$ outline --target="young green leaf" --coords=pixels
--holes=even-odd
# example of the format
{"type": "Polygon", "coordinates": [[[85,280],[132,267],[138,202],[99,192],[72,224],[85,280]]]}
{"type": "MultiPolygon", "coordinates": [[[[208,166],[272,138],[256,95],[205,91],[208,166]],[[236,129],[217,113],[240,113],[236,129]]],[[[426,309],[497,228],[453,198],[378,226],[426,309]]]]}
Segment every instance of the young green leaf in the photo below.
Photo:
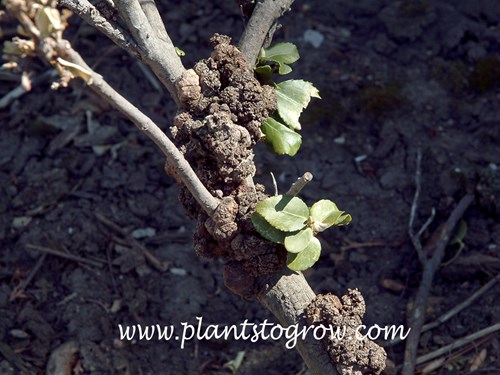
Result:
{"type": "Polygon", "coordinates": [[[186,55],[185,51],[184,51],[178,47],[175,47],[176,53],[179,57],[184,57],[186,55]]]}
{"type": "Polygon", "coordinates": [[[312,237],[312,238],[308,246],[302,251],[296,254],[288,253],[287,264],[288,268],[294,271],[302,271],[309,268],[317,262],[320,256],[321,250],[321,245],[319,241],[316,237],[312,237]]]}
{"type": "Polygon", "coordinates": [[[299,149],[302,141],[301,135],[285,126],[285,125],[272,118],[267,118],[260,128],[265,136],[265,141],[270,145],[274,152],[280,155],[287,154],[285,155],[294,156],[299,149]]]}
{"type": "Polygon", "coordinates": [[[347,225],[352,219],[349,214],[344,214],[344,211],[340,211],[337,207],[335,203],[329,200],[320,200],[314,204],[310,209],[310,215],[313,220],[312,224],[312,228],[316,233],[321,232],[330,227],[334,225],[338,226],[341,225],[347,225]]]}
{"type": "Polygon", "coordinates": [[[284,240],[284,244],[287,251],[291,253],[298,253],[304,250],[309,244],[313,237],[313,233],[312,229],[308,227],[302,230],[297,233],[286,236],[284,240]]]}
{"type": "Polygon", "coordinates": [[[458,244],[462,249],[464,245],[463,239],[464,240],[467,234],[468,230],[467,224],[464,220],[460,220],[455,231],[453,238],[450,240],[449,245],[451,245],[458,244]]]}
{"type": "Polygon", "coordinates": [[[295,130],[300,130],[301,126],[299,122],[299,118],[302,111],[306,108],[310,101],[311,97],[320,98],[318,90],[309,82],[301,80],[288,80],[278,84],[276,90],[278,106],[278,111],[279,115],[289,127],[295,130]]]}
{"type": "Polygon", "coordinates": [[[278,73],[282,75],[290,73],[293,70],[287,65],[296,62],[299,58],[299,54],[297,48],[294,44],[290,43],[279,43],[267,49],[262,49],[260,53],[259,60],[261,63],[269,61],[274,62],[278,64],[278,73]]]}
{"type": "Polygon", "coordinates": [[[272,78],[272,70],[271,66],[267,65],[261,65],[263,66],[258,66],[254,69],[256,74],[257,74],[259,81],[259,82],[268,84],[273,85],[274,85],[272,78]]]}
{"type": "Polygon", "coordinates": [[[299,198],[286,195],[279,195],[277,196],[273,196],[259,202],[256,207],[256,212],[261,215],[264,219],[276,229],[286,232],[292,232],[303,229],[306,225],[309,214],[309,209],[305,203],[299,198]]]}
{"type": "Polygon", "coordinates": [[[261,236],[268,240],[279,244],[283,244],[286,236],[286,233],[275,228],[265,220],[263,216],[256,212],[254,212],[251,217],[251,221],[255,228],[261,236]]]}

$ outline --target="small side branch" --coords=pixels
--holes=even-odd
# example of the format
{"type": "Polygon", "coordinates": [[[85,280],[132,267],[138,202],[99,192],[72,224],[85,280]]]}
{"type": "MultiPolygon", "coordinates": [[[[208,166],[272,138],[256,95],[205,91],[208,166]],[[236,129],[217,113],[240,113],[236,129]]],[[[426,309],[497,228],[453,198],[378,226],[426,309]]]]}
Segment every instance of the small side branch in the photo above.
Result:
{"type": "Polygon", "coordinates": [[[138,1],[136,0],[117,0],[115,5],[121,17],[125,22],[130,32],[137,43],[142,50],[147,50],[150,43],[149,39],[156,35],[138,1]]]}
{"type": "Polygon", "coordinates": [[[68,42],[64,40],[56,46],[58,54],[66,60],[82,67],[90,73],[90,77],[87,81],[88,86],[101,97],[124,115],[131,121],[155,143],[159,147],[166,157],[169,163],[175,168],[176,172],[179,177],[207,214],[211,216],[220,202],[212,196],[200,180],[182,154],[162,130],[148,117],[126,99],[113,89],[100,75],[96,73],[90,68],[76,51],[74,51],[68,42]]]}
{"type": "Polygon", "coordinates": [[[425,312],[434,276],[439,267],[444,256],[446,247],[449,241],[451,234],[457,223],[462,217],[467,209],[472,203],[474,199],[473,195],[468,194],[462,198],[451,214],[446,222],[441,227],[436,230],[431,239],[422,250],[423,254],[433,254],[429,259],[425,258],[424,263],[424,268],[421,283],[418,290],[414,304],[414,308],[409,319],[409,325],[411,329],[406,342],[404,360],[403,375],[412,375],[414,374],[417,349],[425,317],[425,312]]]}
{"type": "Polygon", "coordinates": [[[280,17],[289,9],[294,0],[257,0],[251,17],[240,39],[239,48],[249,64],[253,65],[257,58],[260,50],[265,42],[274,23],[280,17]]]}
{"type": "Polygon", "coordinates": [[[414,223],[417,211],[421,188],[421,172],[422,150],[419,148],[417,151],[416,161],[415,184],[415,191],[411,208],[410,217],[408,227],[408,234],[417,253],[419,259],[422,265],[425,265],[426,257],[423,251],[419,236],[415,234],[414,227],[414,223]]]}
{"type": "Polygon", "coordinates": [[[133,36],[141,51],[141,57],[151,68],[173,97],[177,104],[179,104],[178,96],[175,87],[175,83],[182,75],[186,71],[165,28],[154,3],[144,4],[142,7],[138,0],[116,0],[115,5],[121,17],[125,22],[129,30],[133,36]]]}
{"type": "Polygon", "coordinates": [[[169,37],[166,29],[156,5],[154,0],[138,0],[144,13],[150,24],[152,29],[156,32],[156,36],[164,41],[165,43],[172,44],[172,43],[169,37]]]}
{"type": "Polygon", "coordinates": [[[115,5],[123,22],[129,29],[125,30],[113,22],[107,19],[87,0],[58,0],[59,4],[73,11],[84,19],[90,25],[105,34],[116,44],[147,64],[166,88],[174,100],[179,104],[175,83],[185,71],[184,67],[167,32],[153,0],[140,4],[138,0],[116,0],[115,5]]]}
{"type": "Polygon", "coordinates": [[[15,100],[21,97],[25,94],[31,91],[32,88],[40,84],[45,82],[50,79],[57,78],[57,72],[51,69],[32,79],[31,84],[27,87],[21,83],[21,84],[9,92],[0,99],[0,110],[6,107],[9,105],[15,100]]]}
{"type": "Polygon", "coordinates": [[[286,194],[289,195],[295,196],[299,194],[302,189],[311,181],[312,181],[313,177],[312,173],[308,172],[306,172],[298,179],[292,185],[289,189],[286,194]]]}
{"type": "Polygon", "coordinates": [[[129,33],[105,18],[94,5],[93,5],[87,0],[58,0],[58,4],[69,9],[79,16],[90,25],[94,27],[105,35],[117,45],[128,52],[137,57],[140,57],[139,48],[129,33]]]}

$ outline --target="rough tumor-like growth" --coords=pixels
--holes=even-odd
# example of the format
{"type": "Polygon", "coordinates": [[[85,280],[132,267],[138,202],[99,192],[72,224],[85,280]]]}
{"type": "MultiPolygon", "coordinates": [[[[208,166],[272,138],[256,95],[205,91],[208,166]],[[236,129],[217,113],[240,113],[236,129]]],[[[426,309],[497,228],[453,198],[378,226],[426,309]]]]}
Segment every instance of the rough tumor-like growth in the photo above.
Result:
{"type": "MultiPolygon", "coordinates": [[[[250,298],[254,292],[254,277],[275,272],[285,265],[286,253],[282,247],[265,241],[255,231],[250,221],[250,216],[258,202],[266,197],[262,185],[253,185],[252,178],[255,173],[253,148],[261,136],[260,126],[265,119],[276,110],[277,103],[273,87],[260,84],[239,50],[230,43],[230,37],[216,34],[211,40],[214,50],[209,58],[200,61],[177,81],[177,87],[183,109],[177,113],[171,130],[174,141],[203,183],[213,195],[222,201],[211,219],[200,208],[188,190],[180,184],[180,200],[190,216],[197,220],[197,230],[194,237],[196,253],[204,257],[220,256],[228,260],[224,273],[226,285],[236,293],[250,298]]],[[[167,166],[167,171],[175,176],[173,169],[167,166]]]]}
{"type": "Polygon", "coordinates": [[[380,374],[385,367],[386,355],[384,349],[368,339],[361,340],[356,338],[361,335],[357,330],[362,323],[362,318],[365,313],[365,302],[360,292],[356,289],[353,290],[349,289],[347,295],[342,296],[342,302],[339,298],[332,294],[317,295],[305,310],[306,319],[309,325],[320,325],[338,327],[342,330],[345,329],[344,339],[340,340],[335,339],[331,340],[325,338],[324,343],[326,349],[340,374],[345,375],[380,374]]]}

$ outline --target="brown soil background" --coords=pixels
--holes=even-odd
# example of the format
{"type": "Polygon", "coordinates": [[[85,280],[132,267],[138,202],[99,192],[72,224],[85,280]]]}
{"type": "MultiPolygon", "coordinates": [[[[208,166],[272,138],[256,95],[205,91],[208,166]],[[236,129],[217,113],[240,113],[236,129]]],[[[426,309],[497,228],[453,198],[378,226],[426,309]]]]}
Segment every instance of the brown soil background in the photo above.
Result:
{"type": "MultiPolygon", "coordinates": [[[[302,56],[291,75],[315,83],[323,99],[314,101],[303,117],[303,146],[295,158],[272,155],[263,144],[256,148],[257,180],[272,189],[270,171],[276,176],[280,190],[285,192],[293,181],[307,170],[316,177],[302,193],[308,204],[322,198],[331,199],[354,217],[348,228],[330,230],[322,234],[323,250],[320,262],[306,274],[315,292],[345,293],[348,288],[358,288],[366,300],[365,325],[405,325],[407,309],[420,283],[421,267],[407,235],[410,207],[414,192],[415,156],[418,147],[423,148],[422,191],[416,225],[424,223],[433,207],[437,212],[431,231],[444,221],[464,192],[464,185],[476,187],[477,202],[463,217],[468,229],[464,249],[454,262],[441,268],[434,281],[427,321],[431,321],[461,302],[498,273],[500,268],[500,102],[500,4],[494,0],[389,1],[385,0],[339,1],[297,0],[274,39],[296,43],[302,56]],[[319,49],[304,39],[305,30],[316,30],[325,37],[319,49]]],[[[96,98],[80,82],[54,93],[47,81],[0,112],[0,374],[43,374],[50,353],[63,343],[74,340],[80,348],[78,365],[84,374],[227,374],[222,366],[243,350],[246,355],[238,374],[304,374],[300,356],[284,348],[284,342],[191,341],[183,351],[177,342],[152,341],[117,342],[118,324],[175,325],[202,317],[204,324],[237,324],[246,319],[256,323],[272,318],[262,307],[231,294],[222,283],[221,261],[196,258],[192,245],[193,224],[181,209],[174,181],[163,173],[164,160],[153,144],[118,114],[96,98]],[[154,267],[137,247],[95,219],[98,213],[131,234],[138,229],[153,228],[152,236],[136,239],[139,244],[170,266],[165,272],[154,267]],[[43,246],[99,262],[95,266],[42,253],[27,245],[43,246]],[[21,294],[13,294],[38,264],[42,265],[21,294]],[[70,143],[60,144],[61,134],[68,128],[75,129],[70,143]]],[[[175,109],[166,94],[153,88],[136,61],[75,17],[67,34],[89,64],[165,129],[172,124],[175,109]]],[[[167,1],[158,2],[174,43],[187,53],[183,60],[187,68],[210,53],[209,39],[215,32],[238,38],[244,26],[235,2],[167,1]]],[[[456,317],[421,337],[421,354],[431,351],[500,321],[499,287],[494,288],[456,317]]],[[[475,357],[484,349],[487,355],[477,373],[500,373],[499,337],[490,337],[487,341],[451,359],[435,373],[449,374],[468,373],[475,357]]],[[[18,85],[18,79],[1,73],[0,97],[18,85]]],[[[402,363],[402,345],[387,348],[389,358],[396,364],[402,363]]],[[[48,68],[35,61],[32,68],[39,73],[48,68]]],[[[450,245],[446,259],[452,259],[458,248],[450,245]]]]}

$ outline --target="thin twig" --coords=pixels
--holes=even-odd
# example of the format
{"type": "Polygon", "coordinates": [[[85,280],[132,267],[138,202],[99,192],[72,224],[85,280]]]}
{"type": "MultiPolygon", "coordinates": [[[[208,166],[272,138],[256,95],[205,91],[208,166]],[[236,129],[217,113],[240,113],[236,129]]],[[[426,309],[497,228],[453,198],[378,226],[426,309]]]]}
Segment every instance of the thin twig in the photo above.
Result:
{"type": "Polygon", "coordinates": [[[277,19],[283,15],[290,7],[294,0],[265,0],[261,1],[256,1],[255,7],[248,23],[240,39],[239,46],[242,53],[245,57],[248,64],[253,65],[257,58],[261,48],[268,37],[269,33],[277,19]]]}
{"type": "Polygon", "coordinates": [[[295,181],[289,189],[286,194],[289,195],[294,196],[298,195],[303,188],[311,181],[312,181],[313,177],[312,173],[308,172],[305,172],[304,174],[295,181]]]}
{"type": "MultiPolygon", "coordinates": [[[[444,323],[468,307],[477,299],[484,294],[495,285],[500,281],[500,274],[499,274],[475,292],[464,301],[451,309],[432,322],[427,324],[423,325],[421,333],[428,331],[444,323]]],[[[403,341],[399,338],[386,343],[385,346],[392,346],[397,344],[403,341]]]]}
{"type": "Polygon", "coordinates": [[[98,220],[103,224],[126,239],[130,244],[141,251],[149,262],[158,270],[162,272],[166,271],[169,267],[171,263],[161,261],[155,256],[152,253],[136,240],[130,236],[127,232],[116,224],[111,221],[100,214],[96,213],[95,215],[98,220]]]}
{"type": "Polygon", "coordinates": [[[26,88],[25,85],[21,84],[3,96],[0,100],[0,110],[6,107],[10,104],[15,100],[21,97],[32,90],[32,88],[50,79],[57,77],[57,72],[53,69],[51,69],[31,79],[31,84],[29,89],[26,88]]]}
{"type": "Polygon", "coordinates": [[[137,57],[140,57],[139,47],[128,32],[104,17],[96,7],[87,0],[58,0],[58,4],[69,9],[82,18],[86,22],[108,37],[112,41],[117,45],[128,52],[137,57]]]}
{"type": "Polygon", "coordinates": [[[387,243],[385,242],[379,241],[363,242],[359,242],[353,241],[347,238],[344,239],[345,244],[340,247],[340,251],[345,251],[353,249],[365,248],[374,247],[379,247],[400,248],[403,244],[404,242],[387,243]]]}
{"type": "Polygon", "coordinates": [[[92,266],[100,268],[101,266],[107,262],[103,260],[92,260],[68,253],[61,252],[61,251],[46,247],[35,245],[27,244],[26,247],[35,250],[45,253],[53,255],[66,259],[72,260],[76,262],[83,263],[92,266]]]}
{"type": "Polygon", "coordinates": [[[471,305],[474,301],[485,293],[491,288],[497,284],[500,280],[500,273],[484,285],[464,301],[442,315],[434,321],[430,323],[426,324],[422,327],[422,332],[424,332],[432,329],[447,321],[457,314],[471,305]]]}
{"type": "Polygon", "coordinates": [[[422,265],[425,265],[426,260],[426,256],[423,250],[421,242],[419,237],[415,235],[414,228],[414,223],[418,206],[421,188],[421,170],[422,150],[419,148],[417,151],[416,161],[415,182],[415,193],[414,195],[410,213],[410,217],[408,227],[408,234],[417,253],[419,259],[422,265]]]}
{"type": "Polygon", "coordinates": [[[416,236],[420,241],[420,238],[422,235],[427,229],[433,221],[435,217],[436,213],[436,211],[434,207],[433,207],[431,211],[431,214],[427,220],[422,226],[419,231],[418,231],[416,236]]]}
{"type": "Polygon", "coordinates": [[[449,353],[453,350],[461,347],[478,339],[488,335],[496,332],[500,330],[500,322],[472,334],[459,339],[448,345],[444,346],[439,349],[432,352],[419,357],[416,360],[416,364],[421,364],[438,357],[449,353]]]}
{"type": "Polygon", "coordinates": [[[57,45],[57,51],[64,59],[80,66],[91,73],[90,79],[87,82],[88,86],[108,103],[118,110],[130,120],[156,144],[164,154],[169,162],[175,169],[176,173],[206,213],[211,216],[219,204],[218,200],[212,196],[200,180],[182,154],[163,131],[147,116],[117,92],[104,80],[102,76],[91,70],[81,57],[70,45],[68,41],[63,41],[57,45]]]}
{"type": "MultiPolygon", "coordinates": [[[[428,364],[423,363],[416,367],[416,373],[428,374],[447,364],[452,362],[462,356],[466,353],[477,348],[485,343],[494,336],[490,334],[467,344],[458,350],[456,350],[451,353],[447,353],[442,356],[427,363],[428,364]]],[[[397,366],[396,370],[400,369],[403,366],[397,366]]]]}
{"type": "Polygon", "coordinates": [[[11,292],[9,300],[12,301],[16,299],[16,298],[24,293],[28,285],[30,284],[34,277],[41,267],[46,258],[47,254],[43,253],[39,258],[37,262],[26,278],[17,286],[11,292]]]}
{"type": "Polygon", "coordinates": [[[422,328],[425,317],[426,308],[434,275],[439,267],[444,256],[445,249],[449,241],[450,236],[457,223],[462,217],[474,199],[473,195],[468,194],[462,198],[449,217],[445,224],[439,227],[433,235],[422,251],[426,254],[432,254],[431,258],[425,261],[424,266],[421,283],[417,292],[413,310],[410,317],[410,325],[411,330],[407,338],[406,343],[404,359],[403,375],[413,375],[415,368],[415,360],[422,328]]]}
{"type": "Polygon", "coordinates": [[[114,274],[111,257],[111,252],[113,244],[112,240],[111,242],[110,240],[106,249],[106,257],[108,269],[112,284],[115,295],[120,295],[119,291],[118,290],[116,280],[114,274]]]}

